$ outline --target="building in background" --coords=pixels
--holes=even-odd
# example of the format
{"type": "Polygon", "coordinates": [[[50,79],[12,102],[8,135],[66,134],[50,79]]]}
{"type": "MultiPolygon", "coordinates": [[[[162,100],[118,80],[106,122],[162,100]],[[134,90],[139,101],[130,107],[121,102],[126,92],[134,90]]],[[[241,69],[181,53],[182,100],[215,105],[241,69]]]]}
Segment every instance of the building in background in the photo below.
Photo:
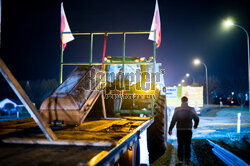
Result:
{"type": "MultiPolygon", "coordinates": [[[[181,105],[181,97],[184,96],[188,97],[188,102],[191,107],[195,107],[197,111],[199,108],[203,107],[204,102],[203,99],[203,86],[198,87],[186,86],[174,86],[172,87],[167,87],[166,90],[167,103],[168,107],[177,107],[181,105]]],[[[198,110],[197,112],[199,113],[198,110]]]]}
{"type": "Polygon", "coordinates": [[[5,98],[7,99],[3,99],[5,100],[0,101],[0,121],[4,120],[9,120],[9,117],[11,117],[11,119],[17,119],[26,118],[30,117],[30,115],[23,104],[18,100],[16,100],[5,98]],[[6,116],[8,116],[7,119],[6,118],[6,116]]]}

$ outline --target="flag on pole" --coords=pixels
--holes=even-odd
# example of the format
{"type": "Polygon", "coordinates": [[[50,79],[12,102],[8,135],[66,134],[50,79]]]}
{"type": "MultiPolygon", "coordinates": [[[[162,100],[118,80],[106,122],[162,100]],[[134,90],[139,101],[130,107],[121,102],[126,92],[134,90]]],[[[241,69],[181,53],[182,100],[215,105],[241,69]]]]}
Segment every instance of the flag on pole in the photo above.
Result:
{"type": "Polygon", "coordinates": [[[159,10],[158,1],[156,0],[155,9],[153,20],[151,27],[151,31],[149,35],[148,39],[156,42],[157,46],[157,49],[160,45],[161,41],[161,30],[160,15],[159,10]]]}
{"type": "Polygon", "coordinates": [[[64,13],[63,3],[61,3],[61,31],[60,29],[62,35],[61,43],[63,46],[63,51],[65,48],[67,43],[73,40],[74,40],[74,38],[72,34],[66,18],[65,11],[64,13]],[[68,32],[70,33],[62,34],[62,33],[63,32],[68,32]]]}

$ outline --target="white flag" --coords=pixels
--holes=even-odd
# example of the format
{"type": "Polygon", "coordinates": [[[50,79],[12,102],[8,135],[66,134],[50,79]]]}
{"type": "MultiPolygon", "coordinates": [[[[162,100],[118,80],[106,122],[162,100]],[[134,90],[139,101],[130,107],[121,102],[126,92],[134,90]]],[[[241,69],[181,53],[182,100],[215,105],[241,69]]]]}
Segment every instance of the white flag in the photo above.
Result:
{"type": "Polygon", "coordinates": [[[74,40],[74,38],[72,34],[66,18],[65,11],[64,13],[63,3],[61,3],[61,33],[64,32],[71,32],[69,33],[63,34],[62,37],[61,41],[63,46],[63,51],[65,48],[67,43],[73,40],[74,40]]]}
{"type": "Polygon", "coordinates": [[[156,0],[155,9],[153,20],[151,27],[151,31],[148,38],[150,40],[156,41],[157,47],[157,49],[160,45],[161,41],[161,30],[160,15],[159,10],[158,1],[156,0]]]}

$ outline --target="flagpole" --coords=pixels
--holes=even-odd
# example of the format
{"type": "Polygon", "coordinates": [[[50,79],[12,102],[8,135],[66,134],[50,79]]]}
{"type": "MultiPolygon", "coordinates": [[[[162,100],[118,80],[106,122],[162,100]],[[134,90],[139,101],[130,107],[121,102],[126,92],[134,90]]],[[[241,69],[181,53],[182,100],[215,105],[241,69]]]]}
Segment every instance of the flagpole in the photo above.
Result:
{"type": "Polygon", "coordinates": [[[61,45],[61,53],[60,57],[61,55],[60,62],[60,69],[59,74],[60,72],[59,79],[60,85],[63,81],[63,68],[64,64],[63,59],[64,50],[66,46],[66,42],[67,43],[73,40],[74,40],[74,36],[71,33],[70,27],[69,27],[66,17],[63,6],[63,1],[61,4],[61,19],[60,17],[61,22],[60,31],[61,35],[60,33],[61,45]],[[66,34],[64,33],[66,32],[70,32],[70,33],[66,34]]]}
{"type": "MultiPolygon", "coordinates": [[[[154,55],[153,66],[153,71],[154,77],[153,77],[155,80],[155,71],[156,57],[156,43],[157,45],[156,40],[156,30],[154,30],[154,40],[153,45],[154,49],[153,47],[154,51],[154,55]]],[[[152,103],[151,107],[152,111],[152,116],[154,113],[154,106],[155,102],[154,97],[152,99],[152,103]]],[[[155,81],[156,80],[152,81],[155,82],[155,81]]],[[[155,96],[155,93],[154,94],[155,96]]]]}
{"type": "MultiPolygon", "coordinates": [[[[59,82],[61,85],[63,78],[63,43],[61,42],[61,53],[60,57],[61,55],[60,62],[60,69],[59,82]]],[[[61,40],[62,42],[63,40],[63,33],[61,33],[61,40]]]]}
{"type": "Polygon", "coordinates": [[[154,65],[156,62],[156,47],[157,43],[156,42],[156,29],[154,32],[154,43],[153,41],[154,45],[154,65]]]}
{"type": "Polygon", "coordinates": [[[60,52],[61,50],[60,55],[60,59],[59,74],[59,83],[61,84],[62,83],[62,79],[63,65],[63,33],[61,32],[62,20],[62,4],[61,2],[60,11],[60,36],[61,42],[60,40],[61,46],[60,52]]]}

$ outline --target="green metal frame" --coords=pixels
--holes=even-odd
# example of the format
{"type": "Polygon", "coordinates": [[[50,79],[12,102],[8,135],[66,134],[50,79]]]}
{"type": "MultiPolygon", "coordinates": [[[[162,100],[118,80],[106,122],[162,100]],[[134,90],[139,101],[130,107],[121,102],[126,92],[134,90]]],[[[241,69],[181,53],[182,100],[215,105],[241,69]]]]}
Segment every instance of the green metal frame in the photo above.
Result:
{"type": "MultiPolygon", "coordinates": [[[[83,36],[90,36],[90,56],[89,63],[83,62],[85,63],[79,62],[69,63],[65,63],[63,60],[63,45],[61,45],[61,55],[60,65],[59,80],[60,84],[62,83],[63,79],[63,66],[66,65],[109,65],[122,64],[122,69],[124,72],[124,68],[125,64],[138,64],[149,65],[153,65],[153,72],[155,72],[156,56],[156,40],[154,40],[153,45],[153,58],[154,56],[153,62],[125,62],[126,52],[125,53],[126,45],[126,35],[141,34],[148,34],[152,32],[156,33],[156,31],[142,31],[140,32],[104,32],[84,33],[79,32],[75,33],[67,32],[62,32],[61,35],[61,39],[63,39],[63,35],[71,33],[72,35],[83,36]],[[123,35],[123,43],[122,62],[108,62],[94,63],[92,62],[93,54],[93,47],[94,35],[106,35],[123,35]]],[[[154,105],[155,101],[154,96],[152,99],[152,108],[151,113],[153,114],[154,105]]],[[[149,110],[145,111],[143,111],[140,113],[149,114],[149,110]]],[[[128,112],[128,110],[118,110],[121,112],[128,112]]],[[[138,110],[134,110],[135,114],[136,113],[140,112],[138,110]]],[[[124,87],[124,77],[121,78],[123,78],[122,82],[124,87]]],[[[123,89],[121,92],[121,98],[123,95],[123,89]]],[[[154,35],[155,37],[156,39],[156,35],[154,35]]],[[[118,104],[121,105],[121,103],[118,104]]]]}

